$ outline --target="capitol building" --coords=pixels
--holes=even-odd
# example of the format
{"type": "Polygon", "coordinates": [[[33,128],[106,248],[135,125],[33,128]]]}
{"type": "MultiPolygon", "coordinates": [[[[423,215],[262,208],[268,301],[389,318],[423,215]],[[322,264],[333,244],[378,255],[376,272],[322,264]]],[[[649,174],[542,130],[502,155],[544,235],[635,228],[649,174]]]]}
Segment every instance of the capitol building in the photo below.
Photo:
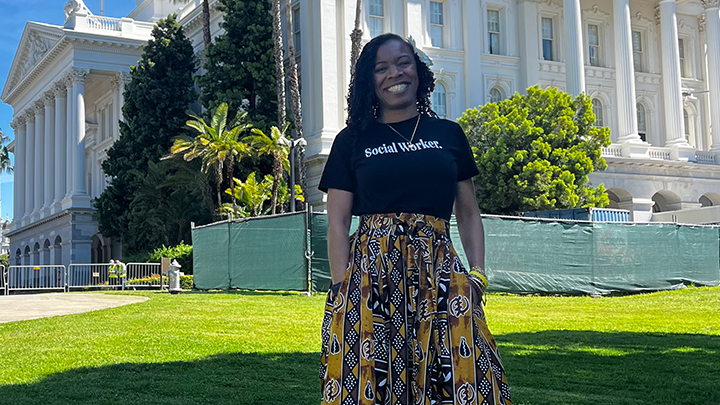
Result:
{"type": "MultiPolygon", "coordinates": [[[[630,210],[633,221],[720,222],[720,0],[536,0],[363,0],[363,41],[388,31],[410,38],[432,59],[437,85],[432,99],[435,111],[444,118],[457,119],[466,109],[506,98],[531,86],[556,87],[575,95],[583,92],[591,97],[598,125],[610,127],[612,144],[602,151],[609,165],[606,171],[590,175],[592,185],[605,184],[613,207],[630,210]]],[[[61,26],[27,22],[0,99],[14,108],[12,126],[15,136],[10,148],[15,155],[14,214],[8,231],[11,264],[58,264],[104,262],[122,255],[122,243],[99,234],[91,202],[109,183],[101,168],[108,149],[118,137],[124,86],[128,82],[130,67],[140,59],[142,44],[149,39],[154,22],[176,12],[200,59],[203,54],[201,0],[175,4],[169,0],[136,0],[136,7],[127,17],[115,18],[95,14],[80,0],[69,0],[64,8],[66,22],[61,26]]],[[[316,188],[334,138],[345,124],[345,99],[349,81],[350,33],[354,27],[356,0],[296,0],[291,3],[303,106],[303,128],[307,140],[308,202],[323,210],[325,197],[316,188]]],[[[211,0],[211,33],[217,36],[222,15],[213,7],[217,0],[211,0]]]]}

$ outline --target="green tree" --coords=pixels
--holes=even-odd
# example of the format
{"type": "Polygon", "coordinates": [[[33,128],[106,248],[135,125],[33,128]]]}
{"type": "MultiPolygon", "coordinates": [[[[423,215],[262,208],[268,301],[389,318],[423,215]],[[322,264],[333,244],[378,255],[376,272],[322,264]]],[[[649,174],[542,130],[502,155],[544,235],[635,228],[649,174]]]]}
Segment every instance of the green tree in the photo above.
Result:
{"type": "Polygon", "coordinates": [[[190,222],[206,223],[212,221],[212,210],[204,202],[204,188],[207,183],[207,176],[198,176],[199,170],[181,159],[172,159],[157,163],[149,162],[147,171],[134,170],[131,174],[137,177],[139,187],[135,193],[130,205],[132,213],[130,225],[132,232],[123,241],[130,246],[150,249],[162,246],[173,246],[184,240],[191,240],[190,222]]]}
{"type": "Polygon", "coordinates": [[[4,134],[1,128],[0,131],[0,172],[13,172],[13,166],[11,165],[10,154],[8,149],[8,145],[10,138],[4,134]]]}
{"type": "Polygon", "coordinates": [[[215,110],[221,103],[228,103],[230,111],[248,111],[250,120],[257,127],[266,128],[277,123],[276,79],[273,46],[271,3],[266,0],[219,0],[218,8],[223,14],[222,26],[224,33],[216,37],[213,43],[209,44],[206,50],[205,74],[197,79],[202,90],[200,100],[203,105],[210,110],[215,110]]]}
{"type": "MultiPolygon", "coordinates": [[[[250,152],[250,147],[244,142],[240,140],[241,136],[253,126],[246,122],[247,112],[237,113],[228,126],[228,103],[222,103],[214,112],[210,126],[203,119],[193,114],[188,114],[195,119],[186,121],[187,126],[195,130],[199,134],[193,139],[184,136],[176,139],[170,150],[171,156],[180,155],[188,162],[200,156],[202,163],[201,170],[206,173],[214,171],[217,190],[217,207],[222,206],[221,191],[223,180],[223,167],[226,168],[228,181],[232,182],[235,163],[250,152]]],[[[233,207],[237,206],[235,196],[231,194],[233,207]]]]}
{"type": "MultiPolygon", "coordinates": [[[[271,196],[271,192],[274,182],[272,176],[268,175],[260,182],[255,179],[255,173],[250,173],[244,183],[235,177],[233,180],[234,184],[233,188],[225,191],[228,194],[232,194],[235,198],[241,202],[242,209],[236,209],[235,212],[239,217],[248,216],[253,217],[267,214],[269,210],[264,208],[264,204],[271,196]]],[[[229,207],[225,206],[223,211],[228,212],[229,207]]]]}
{"type": "Polygon", "coordinates": [[[543,90],[536,86],[528,89],[527,95],[516,95],[510,99],[466,111],[458,121],[466,133],[473,150],[480,173],[476,180],[478,204],[484,213],[515,215],[524,211],[531,211],[583,207],[605,207],[609,202],[603,183],[594,188],[588,184],[588,174],[606,169],[607,165],[601,154],[601,147],[610,144],[609,129],[596,127],[590,98],[584,95],[573,98],[568,94],[556,89],[543,90]]]}
{"type": "Polygon", "coordinates": [[[186,37],[174,14],[156,24],[152,32],[152,37],[143,48],[143,55],[137,66],[131,68],[131,81],[126,85],[124,94],[125,102],[122,108],[124,120],[120,122],[120,137],[108,151],[108,158],[103,164],[103,170],[111,179],[110,184],[94,203],[97,212],[100,232],[107,236],[119,237],[123,240],[125,249],[130,253],[137,249],[145,249],[149,247],[134,244],[132,224],[142,223],[142,212],[131,210],[130,205],[142,183],[142,173],[147,173],[149,162],[158,162],[171,146],[173,139],[183,132],[186,119],[185,111],[194,98],[193,91],[193,74],[195,70],[192,44],[186,37]]]}
{"type": "MultiPolygon", "coordinates": [[[[272,177],[275,179],[281,179],[283,175],[283,170],[289,170],[289,162],[288,158],[289,152],[289,140],[285,138],[284,134],[289,126],[285,125],[282,131],[275,126],[271,127],[271,132],[268,136],[259,129],[255,128],[252,131],[254,135],[247,137],[247,142],[254,147],[259,155],[269,155],[273,157],[273,170],[272,177]]],[[[271,214],[277,213],[279,182],[273,182],[271,197],[271,214]]]]}

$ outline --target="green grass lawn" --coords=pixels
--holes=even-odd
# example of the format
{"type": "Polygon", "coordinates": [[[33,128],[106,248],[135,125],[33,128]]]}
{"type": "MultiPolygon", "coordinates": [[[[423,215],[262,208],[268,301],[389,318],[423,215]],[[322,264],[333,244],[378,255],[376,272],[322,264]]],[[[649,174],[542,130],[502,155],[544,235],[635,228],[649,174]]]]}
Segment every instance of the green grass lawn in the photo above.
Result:
{"type": "MultiPolygon", "coordinates": [[[[147,302],[96,312],[0,325],[0,404],[317,404],[319,400],[319,334],[324,296],[244,292],[236,293],[186,293],[176,296],[158,293],[135,293],[151,297],[147,302]]],[[[490,327],[496,336],[507,372],[515,404],[720,404],[720,288],[701,288],[641,295],[605,298],[490,295],[486,310],[490,327]]]]}

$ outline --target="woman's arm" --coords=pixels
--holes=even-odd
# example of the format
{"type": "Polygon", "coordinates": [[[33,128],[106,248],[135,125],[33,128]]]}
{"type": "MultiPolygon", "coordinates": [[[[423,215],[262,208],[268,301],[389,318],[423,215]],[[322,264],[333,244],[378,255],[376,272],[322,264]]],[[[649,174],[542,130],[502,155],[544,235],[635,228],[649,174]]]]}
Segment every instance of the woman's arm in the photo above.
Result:
{"type": "MultiPolygon", "coordinates": [[[[472,178],[458,183],[454,208],[460,238],[470,267],[479,266],[485,270],[485,254],[484,231],[482,220],[475,197],[475,192],[472,178]]],[[[473,288],[473,294],[482,294],[474,288],[473,288]]],[[[480,297],[475,295],[474,300],[479,302],[480,297]]]]}
{"type": "Polygon", "coordinates": [[[352,213],[353,193],[342,190],[334,189],[329,189],[327,199],[328,225],[327,242],[329,261],[333,285],[342,281],[344,277],[349,256],[349,234],[352,218],[352,213]]]}
{"type": "Polygon", "coordinates": [[[475,197],[475,192],[472,178],[458,183],[454,208],[457,221],[458,229],[463,247],[470,267],[479,266],[485,269],[485,253],[484,230],[480,213],[475,197]]]}

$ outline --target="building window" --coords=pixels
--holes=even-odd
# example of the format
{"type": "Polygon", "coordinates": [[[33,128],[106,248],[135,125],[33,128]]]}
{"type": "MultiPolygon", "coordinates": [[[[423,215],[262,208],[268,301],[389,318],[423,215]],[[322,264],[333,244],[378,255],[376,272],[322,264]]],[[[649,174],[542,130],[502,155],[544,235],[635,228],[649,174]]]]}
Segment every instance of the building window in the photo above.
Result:
{"type": "Polygon", "coordinates": [[[599,29],[598,25],[588,25],[588,29],[589,59],[589,64],[592,66],[600,66],[599,56],[600,46],[599,33],[599,29]]]}
{"type": "Polygon", "coordinates": [[[504,98],[503,93],[497,88],[495,87],[490,90],[490,102],[493,103],[497,103],[503,100],[504,98]]]}
{"type": "Polygon", "coordinates": [[[301,41],[300,18],[300,11],[298,6],[292,10],[293,45],[296,56],[300,54],[301,46],[301,41]]]}
{"type": "Polygon", "coordinates": [[[441,83],[437,82],[434,90],[432,94],[432,108],[440,118],[446,118],[447,116],[446,87],[441,83]]]}
{"type": "Polygon", "coordinates": [[[434,47],[443,47],[443,3],[436,1],[430,1],[430,29],[431,45],[434,47]]]}
{"type": "Polygon", "coordinates": [[[632,37],[633,59],[634,67],[635,71],[639,72],[643,72],[643,54],[642,37],[641,32],[637,31],[632,31],[632,37]]]}
{"type": "Polygon", "coordinates": [[[646,111],[643,104],[639,103],[637,105],[637,121],[638,133],[642,141],[648,141],[646,136],[647,132],[647,128],[646,111]]]}
{"type": "Polygon", "coordinates": [[[553,60],[553,22],[552,18],[542,17],[542,44],[543,60],[553,60]]]}
{"type": "Polygon", "coordinates": [[[689,116],[687,110],[683,110],[684,131],[685,138],[689,143],[690,139],[690,136],[691,132],[690,127],[690,123],[689,116]]]}
{"type": "Polygon", "coordinates": [[[383,32],[384,7],[383,2],[385,0],[369,0],[369,17],[368,21],[369,31],[371,37],[375,37],[382,34],[383,32]]]}
{"type": "Polygon", "coordinates": [[[598,99],[592,99],[592,108],[596,119],[595,122],[595,126],[598,127],[603,127],[604,125],[603,105],[601,101],[598,99]]]}
{"type": "Polygon", "coordinates": [[[684,41],[683,37],[678,39],[679,49],[680,69],[681,77],[687,77],[686,73],[685,52],[684,41]]]}
{"type": "Polygon", "coordinates": [[[497,10],[488,10],[487,13],[488,22],[489,44],[489,54],[500,54],[500,36],[501,32],[500,19],[500,12],[497,10]]]}

